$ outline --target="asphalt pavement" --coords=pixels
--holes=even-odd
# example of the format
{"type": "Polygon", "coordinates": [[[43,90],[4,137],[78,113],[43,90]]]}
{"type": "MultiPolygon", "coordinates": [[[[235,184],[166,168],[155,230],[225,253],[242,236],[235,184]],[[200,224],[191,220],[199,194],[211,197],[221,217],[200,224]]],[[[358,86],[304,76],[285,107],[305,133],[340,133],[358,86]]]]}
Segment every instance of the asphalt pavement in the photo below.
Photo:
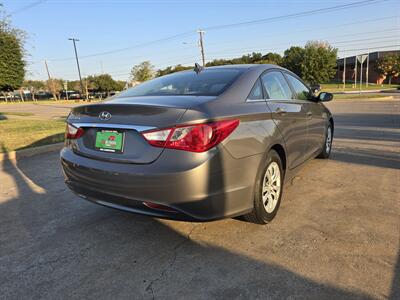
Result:
{"type": "Polygon", "coordinates": [[[400,299],[400,268],[399,247],[400,225],[400,119],[399,101],[334,101],[327,104],[334,114],[335,124],[334,149],[330,160],[313,160],[307,163],[293,180],[285,188],[281,208],[275,220],[266,226],[255,225],[238,219],[229,219],[208,223],[195,223],[168,221],[135,215],[95,205],[76,197],[64,186],[57,152],[27,158],[3,161],[0,167],[0,299],[110,299],[126,298],[135,299],[280,299],[284,298],[325,299],[400,299]]]}

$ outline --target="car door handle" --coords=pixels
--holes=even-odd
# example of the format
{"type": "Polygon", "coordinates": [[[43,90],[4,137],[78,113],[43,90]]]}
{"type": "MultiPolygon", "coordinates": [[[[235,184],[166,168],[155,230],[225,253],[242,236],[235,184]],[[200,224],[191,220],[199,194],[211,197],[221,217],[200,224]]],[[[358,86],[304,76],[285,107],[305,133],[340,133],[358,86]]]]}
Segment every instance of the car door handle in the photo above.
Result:
{"type": "Polygon", "coordinates": [[[276,113],[281,115],[286,114],[286,111],[279,107],[275,110],[276,113]]]}
{"type": "Polygon", "coordinates": [[[310,111],[306,113],[307,118],[311,118],[312,116],[312,112],[310,111]]]}

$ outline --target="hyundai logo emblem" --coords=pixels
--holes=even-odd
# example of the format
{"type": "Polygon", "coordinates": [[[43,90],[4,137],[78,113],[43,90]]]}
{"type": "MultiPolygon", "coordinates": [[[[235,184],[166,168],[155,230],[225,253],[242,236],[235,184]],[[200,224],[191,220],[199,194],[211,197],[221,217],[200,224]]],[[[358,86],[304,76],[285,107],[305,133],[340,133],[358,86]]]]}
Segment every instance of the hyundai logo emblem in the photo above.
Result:
{"type": "Polygon", "coordinates": [[[105,111],[104,111],[100,113],[99,116],[100,119],[106,121],[106,120],[110,120],[112,116],[109,112],[105,111]]]}

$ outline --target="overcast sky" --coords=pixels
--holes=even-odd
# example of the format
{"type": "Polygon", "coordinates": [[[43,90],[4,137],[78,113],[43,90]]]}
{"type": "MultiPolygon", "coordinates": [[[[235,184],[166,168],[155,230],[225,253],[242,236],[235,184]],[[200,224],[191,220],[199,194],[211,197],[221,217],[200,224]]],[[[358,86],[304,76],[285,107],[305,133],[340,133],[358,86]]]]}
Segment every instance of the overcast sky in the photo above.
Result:
{"type": "Polygon", "coordinates": [[[14,26],[21,28],[28,33],[27,49],[29,53],[28,79],[46,79],[43,60],[47,59],[52,76],[72,80],[77,79],[77,74],[72,42],[67,39],[74,36],[80,40],[77,44],[81,65],[81,71],[84,76],[103,72],[111,74],[115,79],[127,80],[131,66],[149,59],[158,69],[179,63],[192,65],[200,61],[197,28],[205,28],[205,49],[207,61],[212,59],[234,57],[253,52],[277,52],[282,54],[285,49],[292,45],[304,45],[307,40],[326,40],[339,49],[339,57],[377,50],[400,49],[400,0],[379,0],[363,3],[356,7],[328,9],[337,6],[355,3],[362,0],[346,1],[211,1],[88,1],[61,1],[57,0],[37,1],[33,0],[19,1],[0,0],[11,17],[14,26]],[[307,15],[288,16],[307,11],[315,11],[307,15]],[[213,26],[235,24],[244,22],[250,23],[213,28],[213,26]],[[269,19],[280,16],[286,16],[281,18],[269,19]]]}

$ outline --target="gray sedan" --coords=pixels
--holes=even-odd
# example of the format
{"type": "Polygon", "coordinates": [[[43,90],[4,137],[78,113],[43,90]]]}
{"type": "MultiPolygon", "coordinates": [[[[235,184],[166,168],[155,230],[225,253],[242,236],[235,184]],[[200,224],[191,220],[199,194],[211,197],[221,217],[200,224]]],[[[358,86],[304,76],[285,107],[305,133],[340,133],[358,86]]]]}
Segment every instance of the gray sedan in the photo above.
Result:
{"type": "Polygon", "coordinates": [[[151,80],[125,91],[113,98],[97,104],[85,105],[74,108],[67,119],[66,141],[61,153],[61,161],[67,186],[79,196],[95,203],[122,210],[151,216],[178,220],[209,221],[227,217],[243,216],[249,221],[264,224],[274,219],[280,205],[284,185],[307,160],[317,157],[328,158],[331,150],[334,125],[332,115],[322,102],[332,100],[332,94],[324,93],[315,96],[306,84],[292,72],[274,65],[230,65],[179,72],[151,80]]]}

